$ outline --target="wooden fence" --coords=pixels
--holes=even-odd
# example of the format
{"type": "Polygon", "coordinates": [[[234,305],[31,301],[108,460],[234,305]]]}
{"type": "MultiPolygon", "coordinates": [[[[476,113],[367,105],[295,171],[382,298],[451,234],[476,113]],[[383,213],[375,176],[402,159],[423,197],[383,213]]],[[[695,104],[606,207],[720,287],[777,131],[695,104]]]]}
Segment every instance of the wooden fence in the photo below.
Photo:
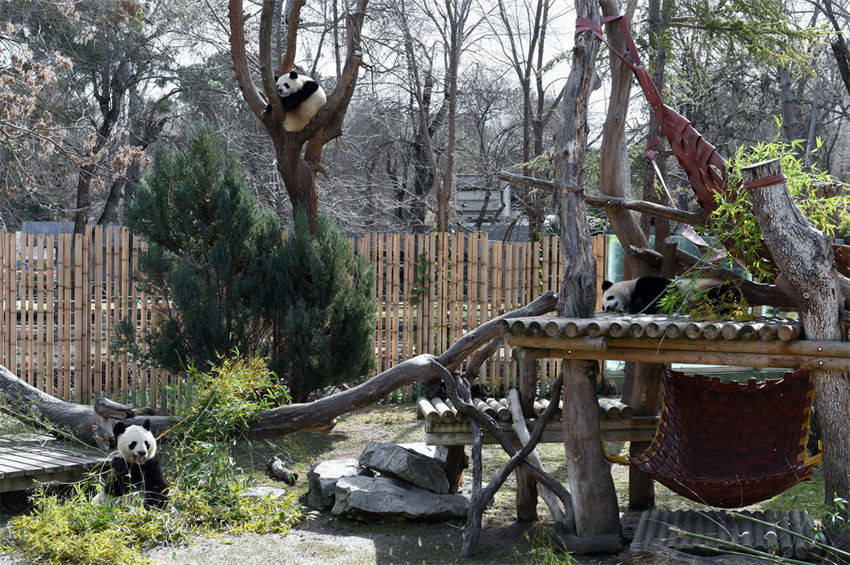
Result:
{"type": "MultiPolygon", "coordinates": [[[[83,234],[40,235],[0,233],[0,363],[34,386],[62,399],[89,402],[99,395],[156,406],[168,404],[167,386],[176,384],[173,375],[143,367],[112,351],[119,321],[128,319],[144,336],[161,301],[140,291],[133,277],[142,243],[125,229],[96,227],[83,234]]],[[[487,234],[410,234],[382,233],[365,235],[352,240],[355,250],[367,259],[376,277],[375,293],[379,304],[374,343],[379,372],[421,352],[439,354],[467,331],[496,316],[528,302],[547,290],[558,290],[560,268],[559,239],[550,236],[537,243],[508,243],[488,240],[487,234]]],[[[481,373],[493,389],[516,381],[516,369],[506,348],[490,359],[481,373]]],[[[604,235],[592,240],[601,280],[606,253],[604,235]]],[[[418,393],[413,385],[393,396],[394,400],[407,400],[418,393]]],[[[557,370],[557,361],[545,361],[541,367],[545,379],[557,370]]]]}

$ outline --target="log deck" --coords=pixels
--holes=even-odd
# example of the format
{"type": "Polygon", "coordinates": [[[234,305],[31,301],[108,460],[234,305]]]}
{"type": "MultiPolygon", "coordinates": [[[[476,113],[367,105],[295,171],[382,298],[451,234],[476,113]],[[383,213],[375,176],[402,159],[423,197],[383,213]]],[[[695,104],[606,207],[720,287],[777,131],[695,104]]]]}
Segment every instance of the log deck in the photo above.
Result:
{"type": "MultiPolygon", "coordinates": [[[[427,445],[459,446],[472,445],[472,433],[469,421],[460,415],[443,399],[427,399],[423,397],[418,400],[418,416],[425,420],[425,440],[427,445]]],[[[657,417],[634,417],[630,407],[614,399],[598,398],[600,424],[602,440],[608,442],[643,441],[652,441],[657,422],[657,417]]],[[[473,399],[473,403],[479,410],[496,418],[498,425],[516,445],[522,445],[511,426],[512,419],[507,399],[473,399]]],[[[546,428],[540,443],[563,443],[563,427],[560,409],[546,428]]],[[[549,404],[548,399],[536,399],[534,403],[535,412],[539,416],[549,404]]],[[[483,444],[493,444],[497,441],[489,434],[484,432],[483,444]]],[[[537,418],[526,418],[526,423],[529,429],[534,428],[537,418]]]]}
{"type": "Polygon", "coordinates": [[[0,437],[0,493],[30,489],[38,482],[70,482],[80,479],[88,471],[106,461],[106,455],[91,449],[84,449],[54,440],[50,436],[29,435],[27,436],[8,436],[0,437]]]}
{"type": "Polygon", "coordinates": [[[850,343],[834,341],[813,341],[803,339],[801,324],[796,320],[781,318],[757,318],[749,322],[720,321],[712,322],[693,321],[685,317],[657,316],[626,316],[598,314],[592,318],[563,318],[548,316],[527,317],[501,321],[508,334],[507,342],[513,347],[525,349],[524,358],[549,358],[634,361],[648,363],[682,363],[793,369],[830,370],[850,371],[850,343]]]}

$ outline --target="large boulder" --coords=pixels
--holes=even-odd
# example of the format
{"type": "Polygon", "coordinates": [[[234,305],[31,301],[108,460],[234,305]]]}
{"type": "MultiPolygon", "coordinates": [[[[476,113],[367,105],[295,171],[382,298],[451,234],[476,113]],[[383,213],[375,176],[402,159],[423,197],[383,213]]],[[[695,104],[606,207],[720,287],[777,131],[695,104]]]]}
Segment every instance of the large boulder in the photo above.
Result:
{"type": "Polygon", "coordinates": [[[428,457],[434,458],[445,466],[448,455],[448,448],[445,446],[430,446],[423,442],[413,442],[397,444],[401,447],[428,457]]]}
{"type": "Polygon", "coordinates": [[[393,477],[438,494],[445,494],[450,492],[450,486],[448,481],[444,464],[433,458],[392,443],[382,442],[370,442],[361,454],[359,461],[360,465],[378,472],[382,475],[393,477]]]}
{"type": "Polygon", "coordinates": [[[437,520],[466,518],[470,502],[464,496],[449,494],[436,494],[414,486],[406,482],[386,477],[373,477],[355,476],[341,478],[336,484],[336,498],[332,514],[362,519],[385,517],[410,520],[437,520]]]}
{"type": "Polygon", "coordinates": [[[371,472],[359,465],[357,459],[350,458],[348,459],[337,459],[324,461],[318,464],[307,474],[309,487],[307,504],[312,508],[323,509],[330,507],[334,504],[335,491],[337,482],[340,478],[359,475],[374,475],[371,472]]]}

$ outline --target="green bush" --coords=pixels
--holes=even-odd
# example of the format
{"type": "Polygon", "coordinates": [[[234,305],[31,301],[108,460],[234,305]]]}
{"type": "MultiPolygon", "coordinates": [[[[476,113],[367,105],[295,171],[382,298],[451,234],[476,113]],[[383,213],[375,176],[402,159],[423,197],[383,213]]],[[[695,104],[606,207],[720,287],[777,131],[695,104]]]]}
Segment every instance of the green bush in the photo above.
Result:
{"type": "Polygon", "coordinates": [[[799,154],[804,152],[804,142],[800,140],[788,143],[778,138],[770,142],[761,142],[753,146],[739,148],[728,166],[727,192],[716,194],[718,208],[710,214],[706,234],[734,247],[750,273],[763,282],[771,282],[776,273],[773,265],[766,259],[762,234],[752,210],[748,191],[741,186],[741,169],[749,165],[771,159],[779,158],[792,199],[813,225],[830,237],[850,228],[850,197],[841,195],[832,197],[825,197],[818,193],[819,186],[839,182],[835,178],[813,165],[807,169],[799,154]]]}
{"type": "Polygon", "coordinates": [[[354,254],[350,243],[327,217],[319,217],[316,233],[311,233],[306,216],[299,214],[279,253],[270,263],[274,291],[268,306],[272,321],[275,346],[269,367],[286,382],[293,400],[303,402],[311,392],[328,386],[355,381],[369,374],[374,369],[374,356],[371,344],[374,332],[377,305],[373,290],[374,278],[364,260],[354,254]]]}

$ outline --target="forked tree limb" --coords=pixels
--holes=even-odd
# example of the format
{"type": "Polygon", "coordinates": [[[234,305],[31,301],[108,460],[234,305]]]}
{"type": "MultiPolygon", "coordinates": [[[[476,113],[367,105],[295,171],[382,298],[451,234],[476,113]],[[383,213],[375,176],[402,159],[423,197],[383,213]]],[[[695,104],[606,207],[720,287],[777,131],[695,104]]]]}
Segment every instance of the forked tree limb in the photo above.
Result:
{"type": "MultiPolygon", "coordinates": [[[[442,372],[435,367],[446,367],[453,372],[472,353],[504,331],[498,321],[508,318],[541,315],[553,310],[558,302],[555,293],[547,292],[529,304],[491,320],[466,334],[439,357],[423,354],[401,363],[352,388],[312,402],[292,404],[265,411],[249,426],[247,437],[253,439],[281,437],[294,432],[310,430],[327,430],[332,427],[335,418],[343,414],[372,405],[396,390],[420,380],[443,378],[442,372]]],[[[23,414],[32,409],[37,417],[52,426],[65,429],[73,436],[90,445],[103,445],[103,434],[112,434],[103,417],[90,407],[60,400],[29,385],[4,367],[0,366],[0,411],[23,414]]],[[[160,435],[176,422],[168,416],[145,416],[126,419],[127,424],[140,424],[149,417],[155,435],[160,435]]]]}
{"type": "MultiPolygon", "coordinates": [[[[518,438],[523,445],[529,442],[531,438],[525,420],[520,403],[520,397],[519,392],[515,387],[509,391],[509,404],[512,415],[512,426],[518,438]]],[[[555,495],[544,486],[541,485],[540,494],[549,508],[553,521],[561,527],[569,527],[566,520],[566,516],[560,502],[555,495]]],[[[528,458],[530,461],[545,470],[541,461],[535,449],[529,453],[528,458]]]]}
{"type": "MultiPolygon", "coordinates": [[[[477,410],[471,403],[469,387],[465,380],[456,377],[440,366],[436,368],[442,372],[449,398],[457,410],[487,430],[510,456],[509,460],[496,474],[487,486],[477,492],[471,501],[467,524],[462,547],[461,556],[465,558],[474,554],[481,531],[481,522],[484,511],[498,490],[517,467],[522,465],[526,471],[556,495],[564,504],[566,528],[573,523],[571,496],[561,484],[538,466],[526,459],[539,442],[546,427],[557,409],[563,379],[559,377],[553,382],[552,401],[537,422],[528,443],[518,451],[513,445],[506,435],[490,416],[477,410]]],[[[480,449],[473,449],[473,466],[481,456],[480,449]]]]}

